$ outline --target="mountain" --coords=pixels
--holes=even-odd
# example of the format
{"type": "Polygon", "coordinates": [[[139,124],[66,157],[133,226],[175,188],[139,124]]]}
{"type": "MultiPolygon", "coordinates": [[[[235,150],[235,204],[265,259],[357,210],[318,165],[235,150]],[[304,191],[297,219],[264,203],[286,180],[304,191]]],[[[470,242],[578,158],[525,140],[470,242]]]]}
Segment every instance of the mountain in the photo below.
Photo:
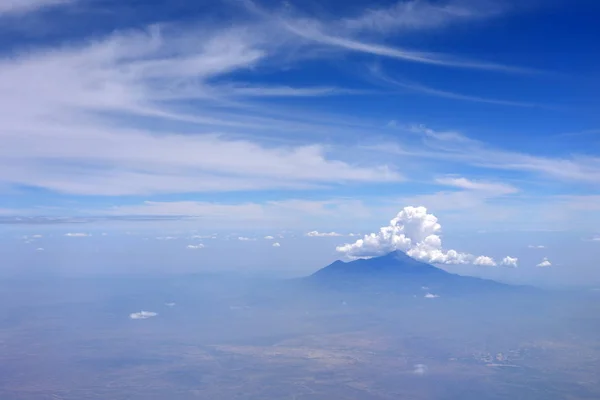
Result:
{"type": "Polygon", "coordinates": [[[346,262],[338,260],[304,279],[312,284],[340,290],[419,293],[425,292],[437,295],[442,294],[469,294],[485,292],[506,291],[516,290],[521,287],[504,284],[490,280],[450,273],[434,266],[414,259],[399,250],[383,256],[346,262]]]}

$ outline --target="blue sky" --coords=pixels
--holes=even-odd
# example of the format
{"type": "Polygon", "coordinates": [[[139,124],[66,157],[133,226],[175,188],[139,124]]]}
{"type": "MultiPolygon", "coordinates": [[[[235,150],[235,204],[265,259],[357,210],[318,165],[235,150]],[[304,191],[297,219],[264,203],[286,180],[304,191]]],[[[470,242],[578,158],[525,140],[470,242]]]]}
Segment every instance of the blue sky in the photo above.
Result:
{"type": "MultiPolygon", "coordinates": [[[[37,217],[65,217],[56,229],[72,232],[69,222],[85,219],[94,230],[152,230],[260,231],[331,232],[376,232],[407,206],[424,206],[445,227],[430,234],[445,237],[489,232],[562,232],[576,256],[565,254],[559,263],[592,263],[599,254],[600,188],[599,54],[597,50],[599,3],[591,1],[530,1],[474,0],[428,1],[203,1],[22,0],[18,2],[0,1],[0,140],[0,213],[7,238],[41,222],[37,217]]],[[[493,263],[536,243],[533,239],[509,247],[504,239],[493,263]]],[[[329,237],[328,249],[356,239],[329,237]]],[[[447,257],[447,247],[429,243],[427,258],[435,250],[447,257]]],[[[479,254],[489,247],[490,239],[465,254],[479,254]]]]}

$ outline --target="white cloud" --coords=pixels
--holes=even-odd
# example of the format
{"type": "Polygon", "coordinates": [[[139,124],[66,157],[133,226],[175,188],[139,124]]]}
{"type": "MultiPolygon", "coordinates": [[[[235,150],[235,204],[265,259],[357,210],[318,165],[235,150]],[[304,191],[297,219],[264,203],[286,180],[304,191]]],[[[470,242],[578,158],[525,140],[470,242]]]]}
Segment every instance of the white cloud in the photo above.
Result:
{"type": "Polygon", "coordinates": [[[171,236],[160,236],[155,238],[158,240],[164,240],[162,241],[175,240],[179,238],[172,236],[171,236]]]}
{"type": "Polygon", "coordinates": [[[413,373],[419,375],[423,375],[428,371],[428,367],[424,364],[416,364],[414,367],[413,373]]]}
{"type": "Polygon", "coordinates": [[[44,248],[39,247],[41,248],[36,248],[36,251],[39,252],[44,251],[44,248]]]}
{"type": "Polygon", "coordinates": [[[426,298],[427,298],[431,299],[440,297],[440,296],[435,294],[429,293],[428,293],[423,296],[426,298]]]}
{"type": "Polygon", "coordinates": [[[272,246],[275,247],[281,247],[280,243],[278,242],[274,242],[272,246]]]}
{"type": "Polygon", "coordinates": [[[157,316],[158,314],[155,312],[145,311],[141,311],[139,312],[131,313],[130,316],[131,319],[146,319],[157,316]]]}
{"type": "Polygon", "coordinates": [[[274,237],[272,236],[265,236],[264,239],[267,240],[274,240],[274,237]]]}
{"type": "Polygon", "coordinates": [[[531,249],[545,249],[545,246],[543,245],[528,245],[528,248],[531,249]]]}
{"type": "Polygon", "coordinates": [[[218,87],[211,87],[214,78],[257,66],[276,54],[276,44],[266,41],[260,28],[240,26],[232,29],[171,32],[168,27],[156,27],[143,32],[136,31],[116,33],[101,39],[49,49],[32,50],[23,55],[0,59],[0,102],[4,111],[0,171],[0,184],[33,186],[68,194],[93,195],[122,195],[243,190],[320,188],[345,182],[388,182],[402,180],[402,175],[385,165],[362,165],[340,159],[327,147],[313,140],[294,145],[265,140],[269,130],[299,130],[287,119],[255,115],[257,110],[232,105],[224,110],[219,100],[225,100],[218,87]],[[140,123],[138,129],[122,122],[124,118],[130,121],[163,120],[194,125],[190,134],[151,127],[156,124],[140,123]],[[181,98],[195,97],[200,106],[188,115],[178,108],[181,98]],[[39,146],[26,146],[25,141],[35,141],[39,146]],[[51,161],[59,158],[65,162],[57,163],[51,161]]]}
{"type": "Polygon", "coordinates": [[[186,246],[187,249],[201,249],[205,247],[205,245],[200,243],[200,244],[195,245],[191,245],[191,244],[186,246]]]}
{"type": "Polygon", "coordinates": [[[164,304],[168,307],[173,307],[177,304],[174,302],[169,302],[164,304]]]}
{"type": "Polygon", "coordinates": [[[91,234],[87,233],[67,233],[63,236],[72,237],[87,237],[92,236],[91,234]]]}
{"type": "Polygon", "coordinates": [[[452,186],[463,189],[490,193],[497,196],[499,195],[510,194],[518,192],[518,189],[513,186],[506,184],[493,182],[479,181],[475,181],[462,177],[445,177],[436,179],[436,183],[443,185],[452,186]]]}
{"type": "Polygon", "coordinates": [[[362,14],[354,18],[346,18],[341,21],[341,25],[352,33],[367,32],[376,32],[389,33],[395,31],[429,30],[442,28],[452,24],[487,18],[498,15],[506,10],[496,2],[484,1],[472,1],[468,2],[457,0],[452,0],[441,3],[435,3],[428,1],[412,1],[398,1],[387,7],[379,8],[369,8],[362,14]]]}
{"type": "Polygon", "coordinates": [[[237,240],[242,241],[254,241],[257,239],[253,238],[252,238],[241,236],[237,238],[239,239],[237,240]]]}
{"type": "Polygon", "coordinates": [[[514,257],[507,256],[505,257],[504,257],[501,263],[501,265],[512,267],[517,267],[518,265],[518,258],[514,257]]]}
{"type": "Polygon", "coordinates": [[[537,263],[537,267],[550,267],[552,265],[550,261],[546,258],[544,258],[538,265],[537,263]]]}
{"type": "Polygon", "coordinates": [[[337,237],[342,236],[344,235],[334,232],[328,232],[323,233],[316,231],[312,231],[307,233],[306,232],[305,236],[312,237],[337,237]]]}
{"type": "Polygon", "coordinates": [[[591,239],[592,241],[596,241],[600,242],[600,236],[596,236],[591,239]]]}
{"type": "Polygon", "coordinates": [[[498,264],[490,257],[484,256],[480,256],[476,258],[473,263],[474,265],[487,266],[495,266],[498,264]]]}
{"type": "Polygon", "coordinates": [[[40,234],[35,234],[30,237],[36,239],[38,238],[42,238],[44,236],[40,234]]]}
{"type": "Polygon", "coordinates": [[[479,264],[486,263],[495,263],[492,258],[484,256],[477,257],[471,254],[459,252],[455,250],[443,250],[440,236],[441,226],[434,215],[428,213],[426,207],[415,207],[409,206],[400,211],[395,218],[390,221],[390,225],[380,228],[380,232],[367,235],[353,243],[339,246],[335,249],[351,259],[364,258],[383,255],[393,251],[402,250],[415,259],[430,263],[441,264],[473,264],[476,260],[479,264]]]}
{"type": "Polygon", "coordinates": [[[65,5],[69,3],[73,3],[78,0],[0,0],[0,17],[3,15],[18,15],[39,10],[45,8],[54,6],[65,5]]]}

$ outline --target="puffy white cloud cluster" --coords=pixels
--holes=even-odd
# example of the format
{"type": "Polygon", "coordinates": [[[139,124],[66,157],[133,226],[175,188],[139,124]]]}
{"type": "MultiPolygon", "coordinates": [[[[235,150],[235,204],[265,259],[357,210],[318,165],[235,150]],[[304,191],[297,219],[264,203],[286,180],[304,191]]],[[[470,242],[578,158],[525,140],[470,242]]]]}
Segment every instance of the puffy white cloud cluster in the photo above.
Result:
{"type": "MultiPolygon", "coordinates": [[[[353,243],[339,246],[335,249],[350,259],[367,258],[383,255],[398,250],[406,252],[409,256],[425,262],[437,264],[470,264],[492,266],[498,265],[493,258],[486,256],[478,256],[453,250],[443,251],[440,235],[441,226],[434,215],[428,213],[426,207],[416,207],[408,206],[398,213],[396,217],[390,221],[390,226],[381,227],[378,233],[371,233],[353,243]]],[[[518,258],[505,257],[499,265],[516,266],[518,258]]]]}
{"type": "Polygon", "coordinates": [[[278,242],[274,242],[272,246],[275,247],[281,247],[280,243],[278,242]]]}
{"type": "Polygon", "coordinates": [[[306,236],[311,237],[336,237],[343,236],[342,234],[334,232],[328,232],[323,233],[316,231],[312,231],[307,233],[306,232],[306,236]]]}
{"type": "Polygon", "coordinates": [[[267,240],[274,240],[274,237],[269,235],[270,236],[265,236],[264,239],[267,240]]]}
{"type": "Polygon", "coordinates": [[[518,265],[518,258],[514,257],[513,257],[508,256],[504,257],[501,263],[501,265],[512,267],[515,267],[515,269],[518,265]]]}
{"type": "Polygon", "coordinates": [[[552,263],[545,257],[538,265],[537,263],[537,267],[548,267],[552,266],[552,263]]]}
{"type": "Polygon", "coordinates": [[[72,237],[87,237],[91,236],[91,234],[85,233],[67,233],[63,236],[72,237]]]}
{"type": "Polygon", "coordinates": [[[431,299],[435,298],[439,298],[440,296],[435,294],[429,293],[428,293],[423,296],[426,298],[431,299]]]}
{"type": "Polygon", "coordinates": [[[158,314],[155,312],[145,311],[141,311],[139,312],[131,313],[130,316],[131,319],[146,319],[157,316],[158,314]]]}
{"type": "Polygon", "coordinates": [[[201,249],[205,247],[204,244],[200,244],[202,243],[195,245],[191,245],[191,244],[186,246],[187,249],[193,249],[191,250],[201,249]]]}

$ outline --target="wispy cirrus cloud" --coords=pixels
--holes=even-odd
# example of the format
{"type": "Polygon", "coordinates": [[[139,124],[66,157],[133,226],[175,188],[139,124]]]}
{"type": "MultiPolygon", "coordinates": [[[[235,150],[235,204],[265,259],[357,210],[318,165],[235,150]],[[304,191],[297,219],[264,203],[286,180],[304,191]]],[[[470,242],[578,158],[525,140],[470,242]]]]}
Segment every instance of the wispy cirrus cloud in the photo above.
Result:
{"type": "Polygon", "coordinates": [[[464,59],[446,54],[420,51],[391,46],[372,41],[358,39],[365,31],[390,33],[400,30],[436,29],[455,22],[486,18],[501,14],[505,8],[489,1],[456,1],[443,5],[425,1],[399,2],[389,8],[367,9],[361,15],[334,20],[323,19],[294,15],[292,7],[288,6],[284,13],[273,12],[260,7],[250,0],[246,0],[245,3],[250,10],[265,20],[276,22],[288,32],[305,40],[347,51],[364,53],[411,62],[447,67],[485,70],[514,73],[530,73],[537,72],[532,69],[511,66],[488,62],[464,59]]]}
{"type": "Polygon", "coordinates": [[[518,101],[504,100],[471,95],[470,95],[434,88],[417,83],[404,80],[393,79],[386,75],[377,67],[373,67],[369,69],[374,77],[391,86],[417,93],[438,97],[471,102],[492,104],[506,106],[523,107],[527,108],[536,107],[548,107],[548,106],[532,103],[518,101]]]}
{"type": "Polygon", "coordinates": [[[22,15],[30,12],[34,12],[46,8],[65,5],[79,1],[80,0],[0,0],[0,18],[4,15],[22,15]]]}
{"type": "Polygon", "coordinates": [[[62,193],[90,195],[123,195],[243,190],[319,188],[342,182],[388,182],[402,180],[400,173],[385,165],[359,165],[332,157],[327,148],[319,143],[288,145],[267,143],[247,138],[256,129],[277,129],[281,121],[247,115],[237,104],[229,105],[226,96],[273,96],[322,95],[336,90],[285,87],[229,86],[229,91],[220,91],[221,84],[212,82],[232,72],[256,67],[271,56],[277,44],[264,40],[261,31],[250,27],[226,28],[206,31],[170,32],[167,28],[153,27],[146,32],[132,31],[56,49],[43,49],[0,60],[0,104],[3,108],[3,121],[0,182],[44,188],[62,193]],[[193,134],[139,128],[140,122],[157,120],[193,124],[193,134]],[[204,111],[191,113],[180,109],[177,101],[193,96],[204,100],[204,111]],[[33,140],[39,145],[33,148],[24,144],[33,140]],[[213,110],[222,101],[220,111],[213,110]],[[215,133],[215,128],[229,133],[215,133]]]}

